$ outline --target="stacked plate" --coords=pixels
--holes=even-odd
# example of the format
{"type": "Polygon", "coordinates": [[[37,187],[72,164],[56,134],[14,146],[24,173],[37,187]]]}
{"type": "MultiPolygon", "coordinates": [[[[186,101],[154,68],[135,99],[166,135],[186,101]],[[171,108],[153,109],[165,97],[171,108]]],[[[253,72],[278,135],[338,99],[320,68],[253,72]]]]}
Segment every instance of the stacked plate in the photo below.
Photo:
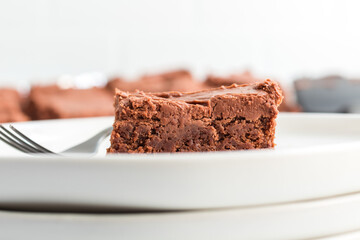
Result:
{"type": "MultiPolygon", "coordinates": [[[[105,151],[108,141],[104,142],[98,155],[92,158],[82,156],[66,157],[32,157],[24,156],[0,142],[0,239],[121,239],[312,239],[360,239],[360,115],[310,114],[282,114],[278,117],[277,146],[275,150],[241,151],[201,153],[157,154],[123,154],[105,157],[105,151]]],[[[16,125],[20,130],[51,150],[60,151],[86,139],[112,123],[113,118],[93,118],[89,119],[59,120],[20,123],[16,125]]]]}

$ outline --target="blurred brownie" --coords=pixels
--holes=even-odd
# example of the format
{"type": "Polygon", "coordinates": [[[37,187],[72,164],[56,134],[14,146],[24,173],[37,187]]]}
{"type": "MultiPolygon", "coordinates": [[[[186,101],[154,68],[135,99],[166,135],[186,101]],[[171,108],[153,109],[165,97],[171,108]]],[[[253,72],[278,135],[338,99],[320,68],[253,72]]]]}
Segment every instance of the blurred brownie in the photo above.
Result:
{"type": "Polygon", "coordinates": [[[115,98],[115,120],[111,137],[111,145],[107,153],[162,152],[189,152],[270,148],[274,147],[275,120],[278,113],[277,109],[283,98],[278,84],[270,80],[264,82],[242,85],[234,85],[190,93],[172,92],[149,94],[142,92],[130,93],[117,90],[115,98]]]}
{"type": "Polygon", "coordinates": [[[21,105],[21,98],[19,94],[16,90],[12,89],[5,88],[1,88],[0,91],[0,123],[26,121],[30,119],[23,113],[21,105]]]}
{"type": "Polygon", "coordinates": [[[28,98],[28,102],[27,111],[33,120],[47,119],[74,118],[104,116],[109,116],[113,115],[113,94],[106,90],[101,88],[79,89],[62,89],[55,85],[49,86],[35,86],[32,88],[28,98]]]}
{"type": "Polygon", "coordinates": [[[136,81],[132,82],[128,81],[125,81],[121,78],[114,78],[108,82],[107,87],[109,90],[113,91],[117,88],[123,91],[132,92],[139,90],[145,92],[154,92],[177,91],[181,91],[183,92],[200,90],[204,88],[202,84],[194,80],[190,72],[183,70],[179,70],[175,71],[167,72],[161,74],[149,75],[145,75],[136,81]]]}
{"type": "MultiPolygon", "coordinates": [[[[211,75],[209,75],[206,79],[204,84],[208,87],[213,87],[228,86],[235,83],[236,84],[246,84],[260,82],[261,80],[257,78],[254,77],[250,72],[246,71],[244,73],[238,74],[234,74],[227,77],[223,77],[211,75]]],[[[285,89],[281,86],[280,86],[282,90],[284,97],[284,98],[281,104],[278,109],[279,111],[284,112],[300,112],[301,108],[295,101],[292,97],[289,91],[285,91],[285,89]]]]}
{"type": "Polygon", "coordinates": [[[213,87],[228,86],[234,84],[234,83],[239,84],[246,84],[258,82],[260,82],[263,80],[255,78],[250,72],[246,71],[245,72],[238,74],[233,74],[227,77],[223,77],[212,75],[207,76],[206,80],[205,81],[205,85],[212,88],[213,87]]]}

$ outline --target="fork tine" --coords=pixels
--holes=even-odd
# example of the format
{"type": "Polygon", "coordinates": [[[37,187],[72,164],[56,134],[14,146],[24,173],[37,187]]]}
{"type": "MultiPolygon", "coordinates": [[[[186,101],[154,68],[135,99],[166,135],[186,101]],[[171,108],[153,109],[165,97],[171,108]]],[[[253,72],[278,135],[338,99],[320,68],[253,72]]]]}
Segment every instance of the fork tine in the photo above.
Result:
{"type": "Polygon", "coordinates": [[[25,140],[33,145],[34,146],[31,146],[36,148],[38,152],[46,153],[50,153],[54,154],[55,153],[45,148],[32,140],[15,128],[14,126],[10,125],[8,126],[17,134],[25,140]]]}
{"type": "MultiPolygon", "coordinates": [[[[31,153],[31,152],[22,146],[17,143],[13,141],[9,141],[4,138],[0,136],[0,140],[12,147],[22,152],[27,153],[31,153]]],[[[1,131],[0,132],[3,135],[1,131]]]]}
{"type": "Polygon", "coordinates": [[[42,153],[42,151],[41,151],[36,148],[35,148],[22,140],[16,136],[8,130],[2,125],[0,125],[0,127],[2,130],[2,131],[0,130],[0,134],[4,136],[9,142],[14,144],[13,145],[21,146],[21,147],[26,149],[28,152],[35,153],[42,153]]]}

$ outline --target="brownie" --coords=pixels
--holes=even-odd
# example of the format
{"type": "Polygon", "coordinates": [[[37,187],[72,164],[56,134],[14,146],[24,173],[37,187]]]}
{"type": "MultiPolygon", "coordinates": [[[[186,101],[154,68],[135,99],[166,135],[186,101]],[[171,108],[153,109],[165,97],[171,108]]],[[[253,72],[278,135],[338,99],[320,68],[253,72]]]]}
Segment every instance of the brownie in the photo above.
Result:
{"type": "Polygon", "coordinates": [[[117,90],[115,97],[115,120],[110,141],[111,145],[107,153],[118,153],[125,152],[129,153],[154,152],[190,152],[270,148],[274,147],[275,121],[278,112],[277,108],[282,100],[282,93],[277,83],[269,80],[263,82],[244,85],[238,85],[234,84],[230,86],[188,93],[172,92],[149,94],[139,91],[135,93],[130,93],[117,90]]]}
{"type": "Polygon", "coordinates": [[[130,82],[126,80],[121,77],[112,77],[107,83],[105,87],[107,89],[112,92],[115,92],[115,89],[121,89],[124,91],[128,91],[130,92],[135,91],[136,87],[134,82],[130,82]]]}
{"type": "MultiPolygon", "coordinates": [[[[244,72],[239,74],[235,74],[225,77],[217,76],[213,75],[209,75],[206,79],[204,83],[207,87],[213,87],[226,86],[230,85],[234,83],[239,84],[247,84],[252,83],[261,82],[261,80],[257,78],[254,77],[250,72],[246,71],[244,72]]],[[[285,88],[281,86],[280,87],[284,96],[284,98],[281,104],[278,109],[279,111],[284,112],[298,112],[302,111],[302,108],[295,101],[295,100],[290,92],[290,91],[285,90],[285,88]]]]}
{"type": "Polygon", "coordinates": [[[233,74],[229,76],[225,77],[218,76],[214,75],[208,75],[205,81],[205,85],[209,87],[213,87],[228,86],[234,84],[234,83],[239,84],[246,84],[258,82],[260,82],[263,80],[255,78],[249,71],[245,71],[245,72],[238,74],[233,74]]]}
{"type": "Polygon", "coordinates": [[[79,89],[62,89],[55,85],[49,86],[35,86],[32,88],[28,98],[28,102],[27,111],[33,120],[48,119],[73,118],[105,116],[109,116],[113,115],[113,94],[106,90],[101,88],[79,89]]]}
{"type": "Polygon", "coordinates": [[[30,119],[23,113],[21,105],[21,98],[18,92],[14,89],[5,88],[1,88],[0,91],[0,123],[26,121],[30,119]]]}
{"type": "Polygon", "coordinates": [[[146,92],[154,92],[177,91],[193,91],[200,90],[204,88],[202,83],[196,82],[189,71],[183,70],[177,70],[159,74],[149,75],[145,75],[133,82],[125,80],[121,78],[114,78],[108,82],[107,87],[109,90],[113,91],[117,88],[123,91],[134,92],[138,90],[146,92]]]}

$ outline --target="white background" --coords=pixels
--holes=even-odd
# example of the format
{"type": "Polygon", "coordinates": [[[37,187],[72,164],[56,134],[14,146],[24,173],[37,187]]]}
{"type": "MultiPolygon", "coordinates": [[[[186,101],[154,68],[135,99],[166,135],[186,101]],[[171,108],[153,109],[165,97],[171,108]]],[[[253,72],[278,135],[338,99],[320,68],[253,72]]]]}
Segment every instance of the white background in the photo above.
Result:
{"type": "Polygon", "coordinates": [[[325,1],[316,0],[298,1],[281,0],[273,1],[260,0],[250,1],[222,0],[154,0],[150,1],[140,0],[119,1],[114,0],[18,0],[10,1],[0,0],[0,84],[15,83],[20,84],[30,81],[46,80],[64,74],[78,75],[87,72],[102,72],[109,75],[118,74],[131,78],[143,72],[154,72],[168,68],[185,67],[193,71],[199,78],[209,71],[223,73],[250,69],[260,76],[269,77],[288,82],[299,76],[338,73],[353,77],[360,76],[360,1],[329,0],[325,1]]]}

